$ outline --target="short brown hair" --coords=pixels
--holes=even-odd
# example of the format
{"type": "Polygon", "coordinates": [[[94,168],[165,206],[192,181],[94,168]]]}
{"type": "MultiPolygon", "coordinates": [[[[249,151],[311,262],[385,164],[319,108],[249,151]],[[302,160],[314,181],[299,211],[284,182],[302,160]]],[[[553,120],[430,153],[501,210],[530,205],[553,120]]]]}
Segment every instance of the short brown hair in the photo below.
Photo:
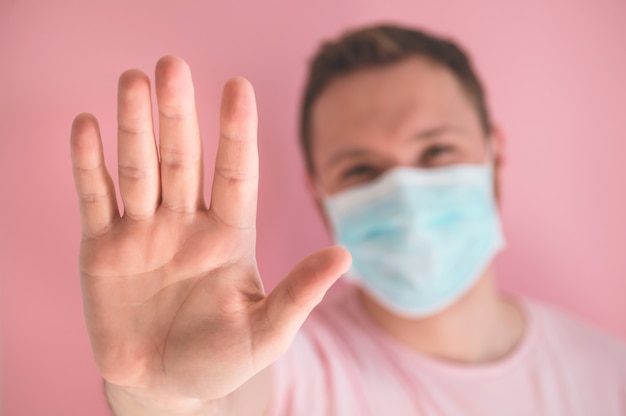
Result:
{"type": "Polygon", "coordinates": [[[311,62],[301,108],[300,131],[301,146],[304,154],[306,166],[310,173],[314,173],[311,151],[311,113],[314,102],[332,80],[364,68],[382,67],[393,64],[412,56],[423,56],[451,70],[460,82],[475,106],[485,134],[490,133],[491,127],[484,91],[467,55],[459,46],[450,40],[438,37],[418,30],[392,25],[380,25],[349,31],[336,40],[323,43],[311,62]]]}

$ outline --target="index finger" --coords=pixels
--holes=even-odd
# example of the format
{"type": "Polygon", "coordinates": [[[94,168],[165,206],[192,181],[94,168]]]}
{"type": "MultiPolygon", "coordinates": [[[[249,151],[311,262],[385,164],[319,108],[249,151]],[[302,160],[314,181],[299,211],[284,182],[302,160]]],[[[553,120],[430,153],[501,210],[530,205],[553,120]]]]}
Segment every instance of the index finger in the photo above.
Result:
{"type": "Polygon", "coordinates": [[[215,166],[210,210],[218,219],[227,224],[239,228],[250,228],[255,226],[258,185],[257,115],[254,91],[251,85],[246,79],[240,77],[229,80],[223,88],[220,121],[220,136],[215,166]]]}

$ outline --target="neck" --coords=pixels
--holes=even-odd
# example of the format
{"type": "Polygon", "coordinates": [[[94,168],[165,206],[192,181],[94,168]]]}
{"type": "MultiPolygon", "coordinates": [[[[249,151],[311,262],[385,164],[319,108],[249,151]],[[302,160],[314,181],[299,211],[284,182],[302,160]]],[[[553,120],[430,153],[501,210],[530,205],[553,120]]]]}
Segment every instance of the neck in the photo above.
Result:
{"type": "Polygon", "coordinates": [[[493,281],[493,275],[491,268],[486,271],[472,288],[461,298],[448,308],[432,316],[418,319],[410,319],[398,316],[385,309],[361,289],[359,292],[362,303],[372,320],[393,338],[411,349],[448,361],[467,364],[481,363],[498,360],[512,351],[522,338],[524,329],[524,319],[521,310],[515,303],[498,292],[493,281]]]}

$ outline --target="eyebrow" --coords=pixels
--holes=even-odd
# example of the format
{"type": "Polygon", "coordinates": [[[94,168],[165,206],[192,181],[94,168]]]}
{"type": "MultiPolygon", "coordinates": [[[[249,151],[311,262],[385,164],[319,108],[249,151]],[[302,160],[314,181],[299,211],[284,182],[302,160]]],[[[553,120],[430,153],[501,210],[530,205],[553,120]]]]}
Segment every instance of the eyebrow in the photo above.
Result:
{"type": "Polygon", "coordinates": [[[441,134],[449,132],[463,132],[463,129],[459,128],[459,127],[452,124],[443,124],[418,133],[415,137],[417,139],[428,139],[435,138],[441,134]]]}
{"type": "MultiPolygon", "coordinates": [[[[429,140],[434,139],[444,133],[451,131],[459,131],[459,129],[449,124],[445,124],[422,131],[413,136],[413,139],[418,140],[429,140]]],[[[337,154],[326,163],[325,168],[331,167],[344,159],[353,159],[363,157],[372,153],[366,149],[353,149],[337,154]]]]}

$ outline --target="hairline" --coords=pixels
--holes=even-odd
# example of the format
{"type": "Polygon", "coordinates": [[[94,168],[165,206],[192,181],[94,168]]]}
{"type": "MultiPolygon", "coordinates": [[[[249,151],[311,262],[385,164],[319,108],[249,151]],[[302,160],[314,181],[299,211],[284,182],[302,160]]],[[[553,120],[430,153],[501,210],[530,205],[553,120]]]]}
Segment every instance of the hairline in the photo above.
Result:
{"type": "MultiPolygon", "coordinates": [[[[450,66],[425,53],[413,52],[407,52],[407,54],[391,61],[367,65],[332,76],[316,93],[310,101],[306,102],[308,110],[301,115],[304,119],[302,123],[301,138],[307,173],[312,176],[316,173],[314,168],[312,147],[313,141],[313,116],[315,107],[319,100],[329,87],[339,81],[364,71],[377,70],[383,70],[389,67],[400,64],[408,60],[417,58],[426,60],[431,64],[449,71],[458,83],[473,109],[486,139],[490,137],[492,127],[487,113],[487,120],[483,120],[483,115],[481,109],[484,105],[484,111],[488,113],[483,92],[483,102],[481,107],[481,99],[477,95],[450,66]]],[[[483,85],[479,85],[481,89],[483,85]]]]}

